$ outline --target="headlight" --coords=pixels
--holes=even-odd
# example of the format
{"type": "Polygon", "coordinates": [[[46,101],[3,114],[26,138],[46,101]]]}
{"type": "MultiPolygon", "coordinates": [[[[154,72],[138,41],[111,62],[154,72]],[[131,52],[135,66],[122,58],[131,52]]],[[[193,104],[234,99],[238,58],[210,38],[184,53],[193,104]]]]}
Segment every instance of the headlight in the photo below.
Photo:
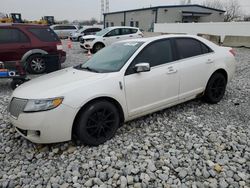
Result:
{"type": "Polygon", "coordinates": [[[28,101],[24,109],[24,112],[34,112],[45,111],[53,109],[57,107],[62,103],[63,99],[63,97],[57,97],[59,98],[46,99],[42,99],[28,100],[28,101]]]}

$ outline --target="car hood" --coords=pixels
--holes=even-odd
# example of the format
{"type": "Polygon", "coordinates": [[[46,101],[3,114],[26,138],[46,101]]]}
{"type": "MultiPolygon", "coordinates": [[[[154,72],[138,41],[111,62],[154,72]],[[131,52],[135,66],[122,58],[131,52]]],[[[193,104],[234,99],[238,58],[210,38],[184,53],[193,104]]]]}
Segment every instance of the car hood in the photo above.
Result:
{"type": "Polygon", "coordinates": [[[82,39],[86,39],[84,40],[89,39],[93,39],[100,38],[100,36],[92,35],[88,35],[86,36],[82,36],[82,39]]]}
{"type": "Polygon", "coordinates": [[[40,99],[57,97],[62,96],[66,93],[80,87],[84,87],[93,83],[105,77],[109,73],[96,73],[83,70],[79,70],[72,67],[70,68],[64,69],[56,72],[33,79],[23,84],[16,89],[13,94],[14,97],[28,99],[40,99]]]}

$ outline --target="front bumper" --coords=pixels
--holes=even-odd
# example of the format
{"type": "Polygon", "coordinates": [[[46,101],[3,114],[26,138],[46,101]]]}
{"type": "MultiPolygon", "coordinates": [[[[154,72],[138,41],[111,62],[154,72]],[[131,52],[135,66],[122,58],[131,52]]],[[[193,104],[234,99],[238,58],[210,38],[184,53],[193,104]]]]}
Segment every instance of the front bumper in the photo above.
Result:
{"type": "Polygon", "coordinates": [[[75,109],[63,104],[60,105],[60,106],[52,110],[40,112],[30,113],[21,113],[17,119],[11,116],[10,117],[11,122],[19,133],[24,137],[29,140],[35,143],[43,144],[54,143],[62,142],[71,140],[72,132],[72,128],[76,112],[75,109]]]}
{"type": "Polygon", "coordinates": [[[85,43],[80,43],[80,47],[84,49],[91,50],[93,47],[93,43],[91,42],[83,42],[85,43]]]}

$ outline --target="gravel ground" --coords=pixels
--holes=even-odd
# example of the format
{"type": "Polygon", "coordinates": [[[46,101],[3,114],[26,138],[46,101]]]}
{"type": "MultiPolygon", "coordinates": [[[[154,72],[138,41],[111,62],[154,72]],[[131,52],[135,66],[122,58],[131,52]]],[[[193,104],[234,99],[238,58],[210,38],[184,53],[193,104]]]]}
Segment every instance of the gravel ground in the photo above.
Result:
{"type": "MultiPolygon", "coordinates": [[[[218,105],[208,105],[199,100],[194,100],[127,123],[121,128],[113,139],[98,147],[77,146],[71,142],[49,145],[40,145],[34,144],[19,136],[10,124],[6,112],[7,104],[11,94],[8,81],[0,81],[0,187],[59,187],[63,188],[70,187],[132,187],[136,188],[145,187],[183,187],[213,187],[230,188],[245,187],[250,187],[250,56],[250,49],[237,49],[237,57],[238,65],[236,77],[228,86],[224,99],[218,105]]],[[[86,56],[75,42],[72,49],[68,51],[68,58],[63,67],[71,66],[86,60],[86,56]]]]}

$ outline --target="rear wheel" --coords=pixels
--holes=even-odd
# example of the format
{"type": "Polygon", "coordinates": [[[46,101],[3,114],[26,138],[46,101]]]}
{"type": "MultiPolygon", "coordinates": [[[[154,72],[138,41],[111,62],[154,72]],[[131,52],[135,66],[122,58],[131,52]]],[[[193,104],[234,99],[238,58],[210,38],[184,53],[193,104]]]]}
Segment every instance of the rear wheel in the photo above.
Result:
{"type": "Polygon", "coordinates": [[[120,120],[118,111],[116,107],[111,103],[107,101],[103,100],[92,103],[85,108],[80,114],[75,126],[74,133],[79,140],[83,143],[89,145],[96,146],[102,144],[113,137],[119,127],[120,120]]]}
{"type": "Polygon", "coordinates": [[[33,55],[28,58],[27,63],[27,70],[29,73],[36,74],[40,74],[45,73],[46,68],[46,64],[44,58],[42,58],[42,56],[38,54],[34,55],[33,55]]]}
{"type": "Polygon", "coordinates": [[[227,82],[227,81],[224,75],[220,73],[214,73],[211,77],[208,83],[206,88],[204,97],[206,101],[212,104],[218,103],[223,97],[225,93],[227,82]]]}
{"type": "Polygon", "coordinates": [[[106,46],[103,45],[105,44],[100,43],[96,43],[93,48],[93,53],[95,53],[99,51],[106,46]]]}

